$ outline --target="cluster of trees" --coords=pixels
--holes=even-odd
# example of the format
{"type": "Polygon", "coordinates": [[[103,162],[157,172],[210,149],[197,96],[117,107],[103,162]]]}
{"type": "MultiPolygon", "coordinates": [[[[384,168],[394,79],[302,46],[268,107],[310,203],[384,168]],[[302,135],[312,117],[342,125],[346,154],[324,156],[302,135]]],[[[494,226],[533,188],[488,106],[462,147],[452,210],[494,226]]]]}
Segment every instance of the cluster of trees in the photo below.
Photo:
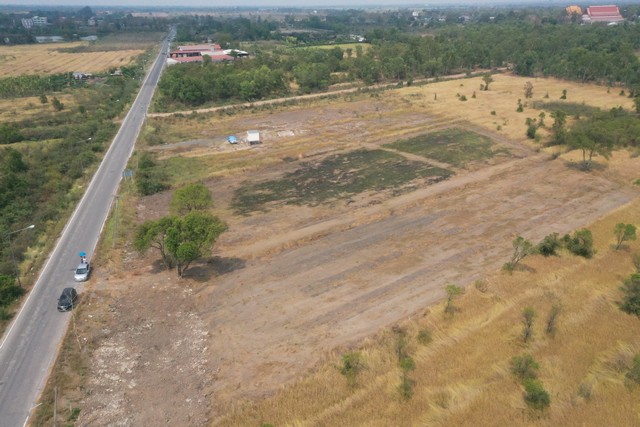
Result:
{"type": "Polygon", "coordinates": [[[361,81],[366,84],[437,76],[483,68],[511,66],[516,74],[524,76],[552,76],[585,82],[589,81],[626,85],[633,96],[640,93],[640,62],[634,52],[640,47],[640,26],[622,25],[616,27],[561,25],[536,25],[528,23],[450,26],[434,31],[432,37],[417,36],[394,28],[371,30],[366,36],[371,43],[366,51],[361,47],[342,49],[338,46],[331,50],[313,48],[257,50],[255,59],[233,64],[194,64],[175,67],[162,78],[161,91],[166,100],[193,106],[208,102],[257,99],[280,95],[287,90],[289,82],[296,81],[302,93],[325,90],[329,84],[341,81],[361,81]]]}
{"type": "Polygon", "coordinates": [[[237,47],[233,41],[243,40],[247,41],[268,40],[272,39],[278,27],[278,23],[264,19],[259,16],[255,19],[251,19],[244,17],[231,17],[221,18],[208,15],[182,15],[177,18],[178,30],[176,36],[176,42],[206,42],[212,37],[223,47],[237,47]]]}
{"type": "Polygon", "coordinates": [[[61,91],[68,87],[79,86],[83,85],[83,81],[74,79],[72,73],[61,73],[42,76],[34,75],[25,75],[14,77],[8,77],[0,78],[0,96],[7,98],[35,96],[45,93],[61,91]]]}
{"type": "MultiPolygon", "coordinates": [[[[64,91],[75,96],[80,105],[73,108],[66,106],[59,110],[51,108],[49,112],[31,116],[26,119],[0,125],[0,149],[0,235],[32,223],[36,224],[59,220],[60,216],[75,200],[69,195],[72,187],[99,158],[101,153],[115,134],[116,128],[113,120],[128,103],[136,91],[142,71],[141,65],[130,67],[135,78],[105,77],[105,85],[90,85],[79,87],[67,87],[64,91]],[[27,142],[18,146],[16,142],[27,142]]],[[[16,262],[23,260],[23,251],[37,239],[37,232],[16,234],[11,240],[16,262]]],[[[3,244],[0,248],[0,275],[15,275],[8,246],[3,244]]],[[[32,95],[40,94],[40,102],[47,103],[56,99],[55,93],[45,89],[32,95]]]]}
{"type": "Polygon", "coordinates": [[[193,262],[209,253],[218,237],[226,230],[226,225],[215,216],[207,211],[212,205],[212,199],[209,191],[203,184],[191,184],[175,191],[170,204],[171,215],[155,220],[146,221],[138,228],[134,241],[134,245],[138,251],[144,253],[150,248],[154,248],[160,253],[162,260],[167,268],[176,267],[178,276],[182,278],[186,271],[193,262]]]}

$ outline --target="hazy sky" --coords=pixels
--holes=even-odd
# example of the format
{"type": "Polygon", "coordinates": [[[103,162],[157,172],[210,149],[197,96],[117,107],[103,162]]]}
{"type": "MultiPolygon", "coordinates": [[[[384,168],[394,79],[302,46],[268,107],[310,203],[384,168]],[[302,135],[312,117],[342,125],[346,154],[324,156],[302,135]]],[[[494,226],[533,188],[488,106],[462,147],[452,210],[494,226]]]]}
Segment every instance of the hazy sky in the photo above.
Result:
{"type": "MultiPolygon", "coordinates": [[[[0,0],[0,5],[32,5],[53,6],[66,5],[83,7],[88,6],[144,6],[167,7],[171,6],[196,7],[256,7],[273,6],[296,7],[343,7],[348,8],[385,5],[392,6],[411,6],[427,7],[434,4],[447,4],[493,3],[506,2],[506,0],[499,1],[483,0],[429,0],[425,1],[407,0],[304,0],[300,1],[282,0],[157,0],[0,0]]],[[[521,0],[510,0],[509,3],[524,2],[521,0]]]]}

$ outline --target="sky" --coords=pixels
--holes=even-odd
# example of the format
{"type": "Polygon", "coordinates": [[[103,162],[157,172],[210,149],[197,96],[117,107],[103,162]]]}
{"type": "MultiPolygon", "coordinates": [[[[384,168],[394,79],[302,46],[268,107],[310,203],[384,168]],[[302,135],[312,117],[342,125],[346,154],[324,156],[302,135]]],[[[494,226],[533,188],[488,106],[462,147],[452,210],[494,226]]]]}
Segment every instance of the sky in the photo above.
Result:
{"type": "MultiPolygon", "coordinates": [[[[325,7],[358,8],[369,6],[402,6],[425,7],[432,5],[456,4],[507,3],[523,3],[532,1],[514,0],[428,0],[424,1],[414,0],[301,0],[295,1],[287,0],[165,0],[0,0],[0,5],[20,5],[65,6],[94,7],[116,6],[167,7],[201,7],[218,8],[223,7],[227,8],[234,7],[291,7],[295,8],[308,7],[325,7]]],[[[546,1],[539,1],[540,4],[546,1]]]]}

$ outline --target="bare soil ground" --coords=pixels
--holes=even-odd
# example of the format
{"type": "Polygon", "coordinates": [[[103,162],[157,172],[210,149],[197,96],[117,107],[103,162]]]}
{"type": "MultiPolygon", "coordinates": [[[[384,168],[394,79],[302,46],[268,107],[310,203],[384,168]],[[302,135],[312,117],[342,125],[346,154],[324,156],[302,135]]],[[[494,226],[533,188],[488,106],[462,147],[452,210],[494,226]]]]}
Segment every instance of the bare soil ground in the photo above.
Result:
{"type": "MultiPolygon", "coordinates": [[[[485,127],[481,131],[512,152],[510,157],[502,157],[461,170],[448,180],[395,197],[391,192],[367,194],[318,206],[273,206],[269,211],[244,217],[228,215],[232,192],[248,176],[238,173],[218,176],[207,183],[230,230],[220,238],[212,257],[193,267],[182,281],[171,271],[162,270],[154,253],[142,258],[126,248],[120,261],[98,266],[78,314],[80,335],[96,345],[84,393],[78,425],[206,425],[228,412],[239,400],[265,397],[311,370],[334,348],[354,346],[358,341],[425,308],[442,297],[445,283],[468,285],[499,268],[511,256],[511,241],[519,234],[535,242],[553,231],[562,234],[584,226],[640,195],[629,179],[640,167],[640,158],[617,157],[616,172],[604,168],[585,173],[571,166],[570,157],[551,160],[549,155],[532,150],[529,146],[485,127]]],[[[383,145],[430,123],[460,122],[440,111],[432,116],[421,110],[412,115],[388,114],[383,99],[337,113],[326,105],[242,116],[246,128],[270,129],[277,138],[246,154],[255,158],[274,152],[283,155],[298,149],[303,157],[315,151],[308,143],[292,149],[292,141],[331,129],[338,149],[383,145]]],[[[218,141],[169,145],[158,148],[164,155],[203,156],[234,149],[218,141]]],[[[139,221],[165,214],[170,193],[142,199],[135,209],[139,221]]],[[[259,177],[278,176],[295,167],[295,163],[278,161],[261,168],[259,177]]],[[[218,119],[216,126],[229,132],[231,125],[218,119]]],[[[474,124],[457,124],[478,130],[474,124]]]]}

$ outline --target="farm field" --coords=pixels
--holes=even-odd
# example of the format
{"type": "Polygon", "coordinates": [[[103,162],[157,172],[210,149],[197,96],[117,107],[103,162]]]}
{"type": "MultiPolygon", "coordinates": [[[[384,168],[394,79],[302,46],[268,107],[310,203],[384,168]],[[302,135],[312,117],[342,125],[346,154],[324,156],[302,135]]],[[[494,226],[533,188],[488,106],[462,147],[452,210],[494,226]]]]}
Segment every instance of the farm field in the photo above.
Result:
{"type": "MultiPolygon", "coordinates": [[[[615,305],[620,280],[631,272],[630,254],[639,249],[634,241],[620,253],[611,250],[613,225],[619,221],[638,223],[640,158],[622,150],[587,174],[573,167],[579,153],[543,149],[525,136],[527,117],[538,117],[545,102],[556,102],[565,89],[568,103],[631,108],[631,101],[608,88],[533,78],[534,96],[519,114],[516,110],[526,79],[497,74],[489,91],[479,91],[480,78],[461,79],[368,94],[345,93],[334,99],[309,99],[287,106],[149,118],[138,148],[155,152],[175,186],[203,181],[213,193],[216,214],[229,224],[210,258],[190,269],[184,280],[161,268],[155,252],[140,256],[128,245],[104,255],[77,312],[75,335],[67,347],[86,342],[83,363],[63,352],[59,374],[78,389],[58,395],[59,407],[80,407],[79,424],[182,425],[416,425],[529,424],[521,390],[508,371],[510,358],[529,351],[541,365],[541,379],[553,395],[547,425],[582,425],[594,416],[631,426],[637,412],[638,390],[624,387],[622,368],[640,348],[637,320],[621,313],[615,305]],[[513,238],[519,234],[536,243],[551,232],[568,233],[583,227],[592,228],[598,252],[591,262],[569,256],[527,258],[524,268],[511,275],[498,272],[511,255],[513,238]],[[398,336],[391,326],[403,327],[416,368],[410,375],[415,396],[406,403],[396,396],[401,372],[393,349],[398,336]],[[355,388],[348,386],[337,368],[342,354],[360,347],[366,367],[355,388]],[[533,305],[541,316],[530,348],[518,343],[521,312],[526,305],[533,305]],[[441,300],[449,282],[468,288],[452,318],[443,318],[441,300]],[[545,337],[542,320],[555,300],[562,301],[563,312],[556,337],[545,337]],[[259,129],[264,143],[258,146],[227,144],[226,135],[243,135],[248,129],[259,129]],[[419,344],[416,337],[425,328],[431,331],[431,344],[419,344]],[[84,363],[85,379],[74,376],[72,366],[84,363]]],[[[121,214],[130,225],[166,215],[171,191],[137,200],[125,187],[121,214]]],[[[53,399],[50,385],[44,399],[53,399]]]]}
{"type": "Polygon", "coordinates": [[[7,76],[34,75],[41,75],[70,72],[96,73],[105,71],[112,67],[118,67],[128,65],[145,50],[140,48],[108,51],[72,52],[66,52],[62,49],[77,49],[89,43],[86,42],[76,42],[72,43],[60,43],[12,46],[0,46],[0,75],[7,76]]]}

